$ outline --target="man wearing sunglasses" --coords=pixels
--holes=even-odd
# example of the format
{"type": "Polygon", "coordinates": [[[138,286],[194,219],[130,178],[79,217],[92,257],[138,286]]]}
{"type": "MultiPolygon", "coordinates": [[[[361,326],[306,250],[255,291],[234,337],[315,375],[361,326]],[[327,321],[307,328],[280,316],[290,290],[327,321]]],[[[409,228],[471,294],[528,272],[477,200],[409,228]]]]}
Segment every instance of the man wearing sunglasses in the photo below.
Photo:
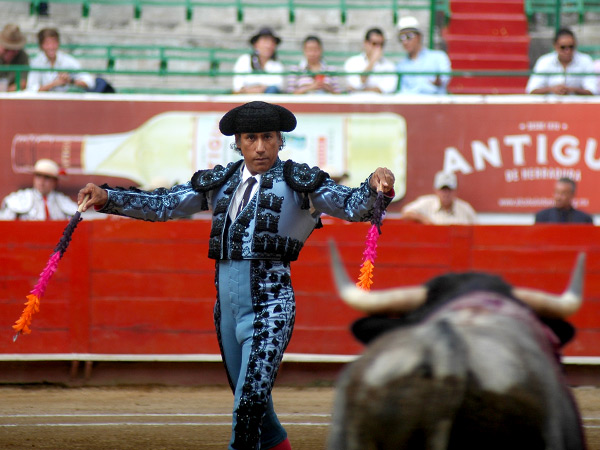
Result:
{"type": "Polygon", "coordinates": [[[397,70],[400,76],[399,92],[405,94],[446,94],[448,83],[450,79],[451,63],[446,53],[440,50],[434,50],[424,47],[422,39],[423,35],[418,20],[411,16],[405,16],[398,21],[398,37],[405,51],[408,55],[398,63],[397,70]],[[429,74],[423,74],[407,75],[412,72],[429,74]]]}
{"type": "Polygon", "coordinates": [[[363,53],[351,57],[344,63],[344,71],[350,74],[346,77],[348,92],[371,92],[389,94],[396,91],[398,79],[395,73],[395,65],[384,57],[384,50],[385,38],[382,30],[378,28],[373,28],[368,30],[365,37],[363,53]],[[373,74],[376,72],[382,72],[381,75],[373,74]]]}
{"type": "Polygon", "coordinates": [[[597,78],[593,73],[595,72],[592,58],[588,55],[576,51],[576,41],[574,33],[565,27],[557,32],[554,39],[554,52],[543,55],[537,60],[533,68],[533,72],[526,86],[526,92],[532,94],[581,95],[592,95],[597,94],[597,78]]]}

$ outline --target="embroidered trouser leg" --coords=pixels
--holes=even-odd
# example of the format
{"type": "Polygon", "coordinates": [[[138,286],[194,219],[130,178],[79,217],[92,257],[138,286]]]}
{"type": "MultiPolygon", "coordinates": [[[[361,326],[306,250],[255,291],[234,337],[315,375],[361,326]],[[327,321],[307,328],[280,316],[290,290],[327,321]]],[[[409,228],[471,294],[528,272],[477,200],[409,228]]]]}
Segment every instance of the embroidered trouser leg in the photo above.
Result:
{"type": "Polygon", "coordinates": [[[230,383],[234,392],[233,428],[230,449],[247,450],[272,447],[285,439],[287,435],[274,412],[271,396],[271,391],[283,354],[291,336],[295,318],[295,304],[288,263],[254,260],[222,260],[217,265],[218,302],[215,308],[215,322],[222,352],[230,383]]]}

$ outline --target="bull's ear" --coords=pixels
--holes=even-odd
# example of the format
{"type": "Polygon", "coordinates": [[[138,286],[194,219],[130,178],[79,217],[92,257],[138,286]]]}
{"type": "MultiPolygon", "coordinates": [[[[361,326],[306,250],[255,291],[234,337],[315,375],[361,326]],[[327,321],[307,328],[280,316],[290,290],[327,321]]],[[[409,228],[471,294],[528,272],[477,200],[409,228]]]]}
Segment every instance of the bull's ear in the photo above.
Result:
{"type": "Polygon", "coordinates": [[[425,302],[427,290],[424,286],[415,286],[375,291],[365,291],[359,288],[349,279],[334,241],[330,240],[329,244],[333,275],[339,295],[349,306],[369,314],[394,313],[405,312],[414,310],[425,302]]]}
{"type": "Polygon", "coordinates": [[[584,252],[578,254],[568,287],[561,296],[550,294],[542,291],[526,288],[514,288],[513,294],[527,304],[541,316],[557,318],[565,318],[577,312],[582,302],[586,256],[584,252]]]}

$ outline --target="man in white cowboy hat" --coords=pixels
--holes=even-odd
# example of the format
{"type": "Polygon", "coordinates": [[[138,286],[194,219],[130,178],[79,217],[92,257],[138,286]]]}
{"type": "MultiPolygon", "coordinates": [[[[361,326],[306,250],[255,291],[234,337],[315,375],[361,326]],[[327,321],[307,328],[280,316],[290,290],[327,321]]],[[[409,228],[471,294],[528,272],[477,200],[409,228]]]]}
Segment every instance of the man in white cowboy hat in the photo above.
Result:
{"type": "Polygon", "coordinates": [[[49,159],[41,159],[36,162],[33,172],[33,187],[19,190],[8,195],[3,201],[0,208],[0,220],[34,220],[38,221],[51,220],[62,220],[70,218],[77,210],[77,204],[63,193],[56,191],[60,170],[57,163],[49,159]]]}
{"type": "Polygon", "coordinates": [[[448,74],[451,70],[451,63],[445,51],[429,49],[423,45],[423,33],[418,21],[414,16],[403,16],[398,23],[398,38],[407,54],[397,65],[397,70],[400,75],[399,92],[405,94],[446,94],[450,78],[448,74]],[[411,72],[428,72],[432,74],[410,75],[405,75],[411,72]]]}
{"type": "Polygon", "coordinates": [[[457,181],[456,174],[448,172],[441,171],[436,173],[434,180],[434,194],[426,195],[420,197],[405,206],[402,210],[402,218],[408,220],[425,224],[444,225],[464,225],[475,224],[477,221],[476,212],[469,203],[456,197],[457,181]]]}
{"type": "MultiPolygon", "coordinates": [[[[0,65],[14,65],[29,66],[29,60],[28,56],[24,49],[26,42],[26,38],[20,30],[18,26],[13,24],[6,24],[0,33],[0,65]]],[[[7,80],[6,88],[4,88],[4,84],[0,84],[1,88],[10,91],[14,91],[17,89],[16,80],[16,72],[10,72],[0,72],[0,80],[4,79],[7,80]]],[[[20,79],[19,90],[25,90],[28,72],[20,72],[20,79]]]]}

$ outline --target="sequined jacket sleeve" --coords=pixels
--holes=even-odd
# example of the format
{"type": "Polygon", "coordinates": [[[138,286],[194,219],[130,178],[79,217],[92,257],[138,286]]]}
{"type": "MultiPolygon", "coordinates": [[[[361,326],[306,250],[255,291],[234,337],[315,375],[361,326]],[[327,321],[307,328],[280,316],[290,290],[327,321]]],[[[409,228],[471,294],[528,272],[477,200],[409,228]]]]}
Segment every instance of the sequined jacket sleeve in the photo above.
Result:
{"type": "MultiPolygon", "coordinates": [[[[369,185],[370,177],[357,188],[351,188],[337,184],[330,178],[325,179],[323,183],[313,193],[309,194],[312,206],[318,212],[349,221],[358,222],[370,221],[374,204],[378,194],[369,185]]],[[[392,198],[384,195],[385,207],[391,202],[392,198]]]]}
{"type": "Polygon", "coordinates": [[[180,185],[176,185],[170,189],[160,188],[153,191],[144,191],[134,188],[127,189],[119,188],[112,188],[106,185],[102,186],[108,193],[108,202],[98,211],[104,213],[118,215],[149,221],[165,221],[172,219],[188,217],[198,212],[208,210],[208,205],[206,194],[197,192],[191,187],[191,182],[180,185]]]}

